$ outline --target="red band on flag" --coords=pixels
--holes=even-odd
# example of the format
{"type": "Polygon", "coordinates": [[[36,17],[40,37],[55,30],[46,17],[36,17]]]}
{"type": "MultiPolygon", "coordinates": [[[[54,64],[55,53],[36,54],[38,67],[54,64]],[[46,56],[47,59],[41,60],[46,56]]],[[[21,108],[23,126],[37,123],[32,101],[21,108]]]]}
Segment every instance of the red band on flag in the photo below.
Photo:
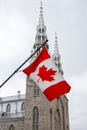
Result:
{"type": "Polygon", "coordinates": [[[51,101],[56,98],[64,94],[69,92],[71,87],[70,87],[66,81],[62,81],[58,83],[48,87],[49,88],[45,89],[44,93],[48,100],[51,101]]]}

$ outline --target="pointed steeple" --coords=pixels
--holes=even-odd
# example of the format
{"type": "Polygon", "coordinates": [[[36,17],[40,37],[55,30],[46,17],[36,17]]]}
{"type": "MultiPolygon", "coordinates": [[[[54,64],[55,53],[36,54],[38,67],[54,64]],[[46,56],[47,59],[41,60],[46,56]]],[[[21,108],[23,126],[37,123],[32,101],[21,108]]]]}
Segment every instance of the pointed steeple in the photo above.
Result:
{"type": "Polygon", "coordinates": [[[58,68],[60,73],[63,74],[62,66],[61,61],[61,57],[59,53],[58,43],[57,38],[57,34],[55,32],[55,41],[54,48],[54,52],[52,58],[53,56],[53,60],[55,64],[58,68]]]}
{"type": "MultiPolygon", "coordinates": [[[[37,31],[35,39],[35,42],[33,47],[34,51],[43,43],[45,42],[47,38],[46,31],[46,26],[44,24],[43,11],[43,9],[42,0],[40,4],[42,4],[40,6],[40,10],[39,23],[37,26],[37,31]]],[[[49,48],[48,43],[46,44],[47,50],[49,48]]],[[[39,52],[38,51],[38,53],[39,53],[39,52]]]]}
{"type": "Polygon", "coordinates": [[[40,25],[44,25],[44,21],[43,14],[43,10],[42,1],[39,3],[41,4],[40,8],[40,12],[39,23],[40,25]]]}

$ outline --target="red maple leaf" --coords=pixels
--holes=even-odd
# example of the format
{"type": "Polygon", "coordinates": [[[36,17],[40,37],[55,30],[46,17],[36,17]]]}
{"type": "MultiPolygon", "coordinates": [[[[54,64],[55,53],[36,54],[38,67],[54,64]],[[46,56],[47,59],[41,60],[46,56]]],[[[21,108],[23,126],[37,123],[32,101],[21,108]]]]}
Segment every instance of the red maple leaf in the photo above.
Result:
{"type": "Polygon", "coordinates": [[[39,73],[37,74],[42,80],[42,81],[46,80],[51,82],[52,80],[53,82],[54,78],[53,76],[55,75],[56,71],[51,68],[52,69],[47,70],[47,66],[46,68],[45,65],[41,66],[39,69],[39,73]]]}

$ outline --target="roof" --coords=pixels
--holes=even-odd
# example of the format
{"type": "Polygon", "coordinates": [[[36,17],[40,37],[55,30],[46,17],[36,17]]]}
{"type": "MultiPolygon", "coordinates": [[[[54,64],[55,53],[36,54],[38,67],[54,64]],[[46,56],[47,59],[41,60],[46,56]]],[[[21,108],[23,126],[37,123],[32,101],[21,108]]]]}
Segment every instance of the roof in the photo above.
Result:
{"type": "Polygon", "coordinates": [[[24,100],[25,98],[25,94],[21,94],[23,95],[17,95],[4,97],[0,97],[0,102],[5,102],[18,100],[24,100]]]}

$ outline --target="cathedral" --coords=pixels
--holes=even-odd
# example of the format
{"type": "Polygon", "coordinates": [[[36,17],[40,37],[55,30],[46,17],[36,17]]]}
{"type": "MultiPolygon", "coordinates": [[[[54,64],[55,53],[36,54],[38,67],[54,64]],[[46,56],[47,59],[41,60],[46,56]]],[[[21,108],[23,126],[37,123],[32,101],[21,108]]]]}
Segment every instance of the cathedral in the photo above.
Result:
{"type": "MultiPolygon", "coordinates": [[[[23,95],[18,90],[17,95],[13,96],[4,97],[0,97],[0,130],[69,130],[69,117],[68,104],[68,100],[66,95],[63,95],[56,99],[51,102],[49,102],[42,92],[34,82],[33,80],[28,77],[26,79],[26,93],[27,94],[23,95]]],[[[40,46],[42,45],[42,43],[46,41],[47,37],[46,31],[46,27],[44,23],[43,11],[43,7],[41,2],[40,10],[39,23],[37,26],[36,30],[37,30],[35,38],[35,42],[32,49],[31,54],[40,46]]],[[[61,62],[61,58],[59,52],[57,36],[55,33],[55,41],[54,48],[54,52],[52,56],[52,59],[55,64],[58,68],[61,74],[63,75],[62,65],[61,62]]],[[[30,61],[30,63],[36,58],[39,53],[38,51],[37,54],[34,55],[30,61]]],[[[49,50],[49,45],[47,42],[46,45],[45,45],[49,50]]]]}

